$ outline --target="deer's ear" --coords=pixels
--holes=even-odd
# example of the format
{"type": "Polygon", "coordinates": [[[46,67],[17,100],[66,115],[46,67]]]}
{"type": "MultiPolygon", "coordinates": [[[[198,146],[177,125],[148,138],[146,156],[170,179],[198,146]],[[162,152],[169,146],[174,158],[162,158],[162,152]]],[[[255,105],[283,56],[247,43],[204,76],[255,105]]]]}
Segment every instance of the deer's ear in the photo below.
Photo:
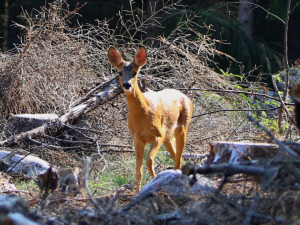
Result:
{"type": "Polygon", "coordinates": [[[124,61],[119,53],[114,47],[110,47],[108,51],[108,58],[110,63],[117,68],[118,71],[121,71],[124,63],[124,61]]]}
{"type": "Polygon", "coordinates": [[[146,63],[147,59],[147,52],[144,46],[141,46],[138,50],[135,55],[134,61],[133,61],[136,66],[140,67],[144,65],[146,63]]]}

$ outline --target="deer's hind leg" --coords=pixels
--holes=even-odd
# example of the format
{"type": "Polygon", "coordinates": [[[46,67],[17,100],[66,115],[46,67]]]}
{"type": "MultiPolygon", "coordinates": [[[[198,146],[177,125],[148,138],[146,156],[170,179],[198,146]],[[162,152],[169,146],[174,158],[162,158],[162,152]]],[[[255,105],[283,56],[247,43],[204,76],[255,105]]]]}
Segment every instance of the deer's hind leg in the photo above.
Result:
{"type": "Polygon", "coordinates": [[[170,141],[170,139],[164,141],[163,143],[165,147],[170,154],[175,164],[176,155],[176,151],[175,140],[173,137],[170,141]]]}
{"type": "Polygon", "coordinates": [[[175,132],[176,146],[175,163],[174,168],[176,169],[180,169],[181,167],[182,155],[186,142],[187,128],[181,127],[175,132]]]}

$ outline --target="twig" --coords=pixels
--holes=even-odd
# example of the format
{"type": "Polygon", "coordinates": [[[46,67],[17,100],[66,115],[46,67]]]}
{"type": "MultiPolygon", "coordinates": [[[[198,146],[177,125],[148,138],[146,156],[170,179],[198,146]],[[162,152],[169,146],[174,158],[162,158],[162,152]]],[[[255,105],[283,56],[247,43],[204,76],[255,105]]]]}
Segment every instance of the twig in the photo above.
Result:
{"type": "Polygon", "coordinates": [[[98,141],[96,142],[97,152],[102,159],[103,159],[104,165],[103,170],[102,168],[101,173],[103,173],[106,168],[107,164],[107,163],[104,157],[101,153],[102,153],[100,150],[99,144],[98,141]]]}
{"type": "Polygon", "coordinates": [[[85,188],[88,195],[90,199],[94,206],[100,214],[101,216],[105,218],[107,214],[98,204],[90,192],[88,185],[89,168],[89,163],[90,165],[91,161],[89,157],[86,157],[85,173],[84,182],[85,188]]]}
{"type": "Polygon", "coordinates": [[[264,176],[272,174],[276,174],[278,169],[276,168],[271,168],[267,169],[263,167],[255,166],[248,166],[236,164],[221,164],[217,165],[208,165],[196,167],[196,173],[203,174],[216,173],[220,173],[220,172],[227,175],[228,176],[234,175],[239,173],[243,173],[253,175],[257,175],[264,176]]]}
{"type": "Polygon", "coordinates": [[[117,96],[121,94],[122,90],[117,79],[114,79],[106,89],[98,94],[98,96],[90,98],[79,105],[75,106],[75,107],[70,109],[57,120],[50,123],[46,123],[41,126],[26,132],[21,133],[6,140],[0,141],[0,146],[9,146],[18,142],[23,142],[29,138],[33,138],[45,135],[45,134],[53,132],[53,130],[57,131],[63,128],[65,123],[76,119],[88,112],[96,108],[117,96]]]}
{"type": "Polygon", "coordinates": [[[114,149],[110,149],[106,150],[103,150],[99,151],[100,153],[111,152],[122,152],[126,153],[126,152],[130,153],[134,153],[136,151],[132,150],[124,150],[120,149],[122,150],[114,149]]]}
{"type": "Polygon", "coordinates": [[[126,145],[114,144],[100,144],[100,146],[104,146],[109,147],[113,146],[114,147],[129,148],[134,148],[130,145],[126,145]]]}
{"type": "Polygon", "coordinates": [[[209,154],[199,154],[185,153],[187,154],[182,154],[182,157],[185,158],[205,158],[209,156],[209,154]]]}
{"type": "MultiPolygon", "coordinates": [[[[195,174],[201,174],[222,173],[226,179],[222,182],[225,182],[228,176],[231,176],[236,174],[243,173],[251,175],[258,175],[263,177],[262,188],[265,189],[267,188],[268,184],[276,178],[278,172],[278,168],[275,167],[267,168],[255,165],[254,166],[250,165],[241,165],[236,163],[234,164],[224,164],[214,165],[194,166],[189,164],[183,165],[182,170],[183,174],[188,175],[186,176],[193,175],[193,179],[195,179],[195,174]]],[[[222,185],[218,188],[222,188],[223,183],[222,185]]]]}
{"type": "Polygon", "coordinates": [[[127,211],[134,206],[139,203],[150,197],[153,197],[154,195],[154,193],[150,192],[145,192],[147,193],[143,193],[143,195],[138,195],[134,200],[130,202],[121,209],[120,208],[119,212],[125,212],[127,211]]]}
{"type": "Polygon", "coordinates": [[[291,149],[281,141],[276,138],[275,137],[267,128],[260,124],[257,120],[252,117],[248,115],[248,119],[259,127],[264,131],[266,132],[268,136],[274,140],[279,146],[282,149],[292,156],[299,160],[300,158],[298,154],[291,149]]]}
{"type": "Polygon", "coordinates": [[[64,126],[71,130],[76,132],[82,136],[83,137],[84,137],[93,142],[95,142],[97,141],[93,138],[87,135],[82,132],[81,131],[80,129],[76,129],[75,127],[68,126],[64,126]]]}
{"type": "Polygon", "coordinates": [[[191,118],[195,118],[211,114],[215,113],[224,112],[231,112],[240,111],[240,112],[244,111],[248,112],[247,111],[255,112],[262,111],[267,111],[279,109],[281,107],[273,107],[275,108],[263,109],[224,109],[208,112],[196,115],[191,118]]]}
{"type": "Polygon", "coordinates": [[[227,181],[228,177],[228,175],[227,174],[223,174],[222,180],[220,184],[215,193],[217,195],[218,195],[227,181]]]}
{"type": "MultiPolygon", "coordinates": [[[[255,8],[253,9],[258,8],[259,8],[266,12],[267,14],[272,16],[274,17],[284,24],[285,24],[285,21],[283,20],[278,16],[268,11],[268,10],[261,6],[255,3],[251,2],[244,2],[242,3],[247,3],[254,6],[255,8]]],[[[240,2],[229,2],[219,7],[220,8],[226,6],[230,4],[240,4],[240,2]]]]}
{"type": "Polygon", "coordinates": [[[281,96],[279,92],[277,87],[276,82],[273,76],[271,76],[274,89],[277,94],[280,101],[281,105],[279,108],[279,112],[278,125],[280,129],[281,127],[281,114],[282,108],[284,109],[288,116],[291,122],[291,123],[295,124],[295,123],[285,106],[284,100],[281,96]]]}
{"type": "Polygon", "coordinates": [[[243,225],[251,225],[251,220],[252,222],[253,217],[255,214],[255,210],[257,207],[258,200],[259,198],[259,194],[257,193],[250,206],[246,211],[245,209],[245,216],[243,221],[243,225]]]}
{"type": "Polygon", "coordinates": [[[229,140],[230,136],[231,138],[232,136],[237,130],[247,119],[245,117],[233,130],[228,136],[225,140],[229,140]]]}
{"type": "Polygon", "coordinates": [[[272,96],[265,94],[253,92],[249,92],[234,90],[217,89],[210,89],[194,88],[179,88],[179,90],[192,91],[205,91],[220,92],[233,93],[249,95],[257,96],[261,96],[265,98],[273,99],[274,100],[279,101],[278,99],[272,96]]]}
{"type": "Polygon", "coordinates": [[[78,130],[86,131],[90,132],[99,133],[103,133],[98,130],[93,129],[85,127],[80,127],[68,124],[65,124],[64,126],[69,129],[79,132],[78,130]]]}
{"type": "Polygon", "coordinates": [[[299,6],[300,2],[296,3],[296,5],[291,9],[290,13],[294,13],[292,12],[299,6]]]}
{"type": "Polygon", "coordinates": [[[11,170],[12,172],[14,168],[24,159],[31,154],[33,153],[31,152],[27,153],[26,155],[20,159],[15,163],[14,164],[13,166],[9,168],[9,169],[5,172],[10,173],[11,170]]]}
{"type": "Polygon", "coordinates": [[[69,108],[72,108],[82,103],[87,100],[94,95],[95,91],[99,90],[106,87],[113,82],[113,80],[117,78],[119,76],[115,76],[115,77],[107,81],[101,83],[89,91],[85,96],[80,99],[77,100],[70,105],[69,108]]]}
{"type": "Polygon", "coordinates": [[[77,144],[84,145],[91,145],[95,144],[95,142],[79,141],[64,140],[59,138],[54,137],[47,135],[42,136],[46,139],[57,142],[59,144],[66,144],[75,145],[73,144],[79,145],[77,144]]]}
{"type": "Polygon", "coordinates": [[[165,224],[170,221],[170,224],[172,224],[172,221],[176,221],[175,223],[175,225],[177,221],[177,224],[193,224],[193,222],[194,222],[192,218],[188,218],[188,219],[183,216],[181,212],[178,211],[180,210],[176,210],[176,211],[170,213],[166,213],[160,214],[155,216],[155,221],[159,224],[165,224]]]}
{"type": "MultiPolygon", "coordinates": [[[[283,107],[286,111],[285,107],[284,102],[285,101],[289,86],[289,74],[288,55],[288,48],[287,43],[288,39],[288,25],[289,21],[290,11],[291,0],[288,0],[287,5],[286,19],[285,23],[284,40],[284,54],[283,58],[285,70],[286,70],[285,79],[285,83],[284,90],[281,103],[281,107],[279,111],[279,115],[278,122],[280,128],[281,128],[282,110],[283,107]]],[[[274,82],[272,77],[273,84],[274,86],[274,82]]],[[[291,122],[293,121],[292,119],[291,122]]]]}
{"type": "MultiPolygon", "coordinates": [[[[286,224],[287,220],[285,218],[277,217],[273,217],[265,214],[261,214],[253,212],[251,214],[251,224],[264,224],[268,223],[277,222],[274,224],[286,224]]],[[[229,205],[231,207],[235,209],[239,212],[245,217],[247,216],[247,212],[246,210],[242,205],[237,203],[226,197],[221,197],[223,196],[218,195],[218,199],[215,195],[213,197],[212,195],[212,200],[216,201],[216,202],[224,204],[225,203],[229,205]]]]}
{"type": "Polygon", "coordinates": [[[285,23],[284,40],[284,66],[286,71],[285,78],[285,89],[283,95],[283,101],[285,101],[289,85],[289,72],[288,55],[288,44],[287,46],[288,38],[288,29],[290,13],[291,0],[288,0],[287,4],[286,19],[285,23]]]}

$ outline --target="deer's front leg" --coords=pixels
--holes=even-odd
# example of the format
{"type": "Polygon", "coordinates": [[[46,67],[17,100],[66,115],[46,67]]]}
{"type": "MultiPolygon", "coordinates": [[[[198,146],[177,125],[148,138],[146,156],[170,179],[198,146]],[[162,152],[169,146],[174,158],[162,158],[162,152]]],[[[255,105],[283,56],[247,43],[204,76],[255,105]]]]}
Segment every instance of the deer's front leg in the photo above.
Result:
{"type": "Polygon", "coordinates": [[[135,142],[135,146],[136,162],[136,191],[139,192],[141,188],[141,184],[143,176],[143,161],[144,153],[145,143],[136,139],[133,141],[135,142]]]}

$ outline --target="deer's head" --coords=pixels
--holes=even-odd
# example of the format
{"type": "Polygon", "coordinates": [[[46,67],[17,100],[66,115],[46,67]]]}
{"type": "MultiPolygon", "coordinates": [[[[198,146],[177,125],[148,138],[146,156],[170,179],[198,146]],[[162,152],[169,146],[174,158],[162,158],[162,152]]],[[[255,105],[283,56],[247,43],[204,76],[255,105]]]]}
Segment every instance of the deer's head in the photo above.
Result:
{"type": "Polygon", "coordinates": [[[109,62],[116,68],[119,74],[119,81],[125,92],[131,92],[133,89],[134,85],[137,85],[138,74],[141,67],[146,63],[147,59],[147,54],[146,50],[144,46],[141,46],[136,53],[134,58],[132,62],[131,63],[127,62],[125,62],[120,54],[114,47],[110,47],[108,53],[109,62]]]}

